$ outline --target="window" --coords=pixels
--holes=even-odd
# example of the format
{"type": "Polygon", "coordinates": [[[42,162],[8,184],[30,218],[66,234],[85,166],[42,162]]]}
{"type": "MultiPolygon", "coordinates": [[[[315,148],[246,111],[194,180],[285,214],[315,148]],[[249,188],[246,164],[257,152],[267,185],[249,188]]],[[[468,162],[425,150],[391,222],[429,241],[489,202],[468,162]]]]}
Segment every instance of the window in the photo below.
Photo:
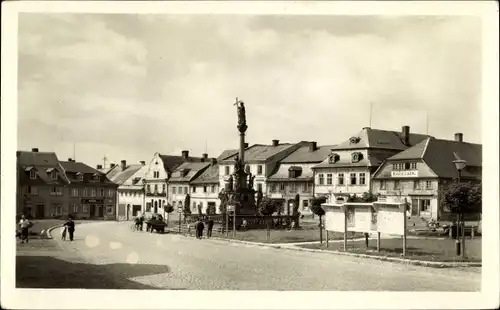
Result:
{"type": "Polygon", "coordinates": [[[257,175],[262,175],[263,171],[263,167],[262,165],[258,165],[257,168],[257,175]]]}
{"type": "Polygon", "coordinates": [[[57,180],[57,170],[56,172],[55,170],[51,172],[51,179],[56,180],[57,180]]]}
{"type": "Polygon", "coordinates": [[[193,214],[195,211],[196,213],[196,202],[193,202],[192,207],[193,214]]]}
{"type": "Polygon", "coordinates": [[[344,175],[343,173],[339,173],[338,176],[338,185],[344,185],[344,175]]]}
{"type": "Polygon", "coordinates": [[[166,191],[166,184],[162,184],[162,193],[165,193],[166,191]]]}
{"type": "Polygon", "coordinates": [[[359,178],[359,184],[361,185],[365,185],[366,183],[366,177],[365,173],[360,173],[359,178]]]}
{"type": "Polygon", "coordinates": [[[147,193],[151,193],[151,186],[149,183],[147,186],[147,193]]]}
{"type": "Polygon", "coordinates": [[[411,164],[411,168],[412,170],[416,170],[417,168],[417,163],[416,162],[412,162],[411,164]]]}
{"type": "Polygon", "coordinates": [[[113,197],[114,195],[114,191],[112,189],[108,189],[108,197],[113,197]]]}
{"type": "Polygon", "coordinates": [[[262,191],[262,183],[257,183],[257,187],[258,191],[262,191]]]}
{"type": "Polygon", "coordinates": [[[174,185],[172,188],[172,194],[176,194],[176,188],[174,185]]]}
{"type": "Polygon", "coordinates": [[[104,189],[100,189],[98,190],[99,194],[98,196],[100,197],[104,197],[105,192],[104,189]]]}
{"type": "Polygon", "coordinates": [[[154,178],[159,178],[159,171],[154,171],[154,178]]]}
{"type": "Polygon", "coordinates": [[[77,180],[81,182],[83,182],[83,179],[84,175],[80,173],[80,174],[77,175],[77,180]]]}
{"type": "Polygon", "coordinates": [[[78,197],[78,189],[77,188],[73,188],[72,191],[72,197],[78,197]]]}
{"type": "Polygon", "coordinates": [[[32,168],[32,170],[30,170],[30,179],[36,179],[36,170],[35,172],[32,168]]]}
{"type": "Polygon", "coordinates": [[[426,181],[426,189],[432,189],[433,188],[432,185],[432,181],[426,181]]]}
{"type": "Polygon", "coordinates": [[[307,183],[303,183],[303,192],[307,193],[308,191],[309,193],[309,183],[305,182],[307,183]]]}
{"type": "Polygon", "coordinates": [[[430,200],[428,199],[422,199],[424,200],[420,200],[420,211],[425,212],[431,211],[430,210],[430,200]]]}
{"type": "Polygon", "coordinates": [[[28,186],[27,189],[27,193],[34,196],[38,195],[38,188],[34,186],[28,186]]]}
{"type": "Polygon", "coordinates": [[[91,197],[96,197],[96,189],[91,189],[91,197]]]}
{"type": "Polygon", "coordinates": [[[184,187],[184,194],[187,194],[188,190],[188,187],[184,187]]]}
{"type": "Polygon", "coordinates": [[[154,192],[155,194],[158,193],[158,184],[154,184],[154,192]]]}
{"type": "Polygon", "coordinates": [[[414,180],[413,183],[413,188],[416,189],[420,189],[420,181],[418,180],[414,180]]]}
{"type": "Polygon", "coordinates": [[[215,185],[211,185],[211,193],[215,193],[216,191],[216,186],[215,185]]]}
{"type": "Polygon", "coordinates": [[[61,196],[62,194],[62,189],[58,187],[53,187],[51,190],[51,194],[49,195],[56,196],[61,196]]]}
{"type": "Polygon", "coordinates": [[[193,186],[192,189],[192,193],[196,193],[196,186],[193,186]]]}
{"type": "Polygon", "coordinates": [[[99,182],[100,180],[100,176],[98,175],[94,175],[93,179],[94,181],[99,182]]]}
{"type": "Polygon", "coordinates": [[[400,189],[400,181],[399,180],[395,180],[394,185],[394,189],[400,189]]]}
{"type": "Polygon", "coordinates": [[[280,185],[280,192],[286,191],[285,190],[285,184],[284,183],[280,183],[279,187],[280,185]]]}
{"type": "Polygon", "coordinates": [[[73,204],[73,213],[78,213],[79,211],[78,205],[77,204],[73,204]]]}
{"type": "Polygon", "coordinates": [[[303,210],[308,210],[309,208],[309,201],[307,200],[303,200],[302,209],[303,210]]]}
{"type": "Polygon", "coordinates": [[[406,170],[410,170],[411,164],[412,163],[407,162],[405,163],[404,164],[404,169],[406,170]]]}
{"type": "Polygon", "coordinates": [[[270,192],[273,193],[275,193],[277,190],[277,185],[276,183],[272,183],[270,188],[270,192]]]}
{"type": "Polygon", "coordinates": [[[323,174],[319,174],[318,176],[319,182],[318,181],[319,185],[324,185],[324,176],[323,174]]]}
{"type": "Polygon", "coordinates": [[[379,189],[383,189],[382,190],[386,189],[386,180],[382,180],[380,181],[380,185],[379,189]]]}
{"type": "Polygon", "coordinates": [[[206,193],[207,193],[207,186],[203,186],[203,192],[206,193]]]}
{"type": "Polygon", "coordinates": [[[327,174],[327,185],[332,185],[332,174],[327,174]]]}
{"type": "Polygon", "coordinates": [[[225,175],[229,175],[230,173],[230,167],[229,166],[225,166],[225,175]]]}
{"type": "Polygon", "coordinates": [[[87,197],[88,195],[88,189],[86,188],[85,187],[82,191],[82,197],[87,197]]]}
{"type": "Polygon", "coordinates": [[[350,173],[350,185],[356,185],[356,173],[350,173]]]}
{"type": "Polygon", "coordinates": [[[296,183],[295,182],[291,182],[290,185],[290,191],[291,193],[295,193],[297,191],[296,187],[296,183]]]}
{"type": "Polygon", "coordinates": [[[83,204],[82,207],[82,212],[84,213],[88,213],[89,211],[89,205],[87,204],[83,204]]]}

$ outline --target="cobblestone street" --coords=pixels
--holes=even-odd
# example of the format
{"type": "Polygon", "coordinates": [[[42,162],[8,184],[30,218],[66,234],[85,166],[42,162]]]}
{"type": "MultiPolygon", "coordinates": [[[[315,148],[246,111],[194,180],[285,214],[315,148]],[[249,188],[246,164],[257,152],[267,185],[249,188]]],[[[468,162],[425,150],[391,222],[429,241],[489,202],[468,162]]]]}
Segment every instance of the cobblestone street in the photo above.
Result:
{"type": "Polygon", "coordinates": [[[82,224],[77,226],[74,242],[63,242],[58,239],[58,231],[54,230],[54,240],[44,240],[39,250],[18,246],[18,287],[49,287],[129,289],[193,289],[216,290],[228,289],[237,290],[338,290],[447,291],[475,291],[480,289],[480,273],[449,269],[434,269],[372,260],[316,253],[298,252],[280,249],[272,249],[217,240],[199,240],[171,234],[162,235],[130,231],[130,223],[113,223],[82,224]],[[34,268],[42,265],[46,268],[34,268]]]}

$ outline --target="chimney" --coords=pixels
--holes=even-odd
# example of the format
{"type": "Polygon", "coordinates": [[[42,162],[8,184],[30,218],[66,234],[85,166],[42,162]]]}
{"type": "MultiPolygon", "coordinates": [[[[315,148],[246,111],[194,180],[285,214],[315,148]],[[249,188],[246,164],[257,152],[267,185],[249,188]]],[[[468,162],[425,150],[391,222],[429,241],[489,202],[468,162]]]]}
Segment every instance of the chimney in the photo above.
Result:
{"type": "Polygon", "coordinates": [[[72,162],[72,158],[68,158],[68,162],[72,162]]]}
{"type": "Polygon", "coordinates": [[[463,142],[463,133],[455,133],[455,141],[458,142],[463,142]]]}
{"type": "Polygon", "coordinates": [[[275,140],[277,139],[273,140],[272,141],[272,146],[276,147],[277,146],[279,145],[279,140],[275,140]]]}
{"type": "Polygon", "coordinates": [[[140,161],[140,164],[144,166],[145,165],[145,161],[140,161]]]}
{"type": "Polygon", "coordinates": [[[244,146],[244,148],[248,148],[249,147],[249,143],[245,143],[244,146]]]}
{"type": "Polygon", "coordinates": [[[124,170],[126,169],[126,160],[121,160],[121,169],[124,170]]]}
{"type": "Polygon", "coordinates": [[[187,150],[183,150],[182,152],[182,156],[184,159],[188,159],[189,155],[189,151],[187,150]]]}
{"type": "Polygon", "coordinates": [[[102,165],[98,164],[100,165],[97,165],[97,170],[101,170],[103,168],[102,165]]]}
{"type": "Polygon", "coordinates": [[[313,142],[310,142],[309,149],[312,153],[313,152],[317,150],[317,143],[316,141],[311,141],[313,142]]]}
{"type": "Polygon", "coordinates": [[[362,129],[364,130],[371,129],[371,127],[363,127],[362,129]]]}
{"type": "Polygon", "coordinates": [[[32,152],[39,152],[39,149],[37,148],[32,148],[32,152]]]}
{"type": "Polygon", "coordinates": [[[402,138],[404,145],[409,146],[410,144],[410,127],[408,126],[403,126],[402,129],[402,138]]]}
{"type": "Polygon", "coordinates": [[[110,166],[110,168],[113,168],[117,165],[115,163],[111,163],[110,166]]]}
{"type": "Polygon", "coordinates": [[[207,153],[203,153],[202,155],[201,162],[205,162],[208,161],[208,154],[207,153]]]}
{"type": "Polygon", "coordinates": [[[216,165],[217,163],[217,159],[215,158],[211,158],[211,163],[212,165],[216,165]]]}

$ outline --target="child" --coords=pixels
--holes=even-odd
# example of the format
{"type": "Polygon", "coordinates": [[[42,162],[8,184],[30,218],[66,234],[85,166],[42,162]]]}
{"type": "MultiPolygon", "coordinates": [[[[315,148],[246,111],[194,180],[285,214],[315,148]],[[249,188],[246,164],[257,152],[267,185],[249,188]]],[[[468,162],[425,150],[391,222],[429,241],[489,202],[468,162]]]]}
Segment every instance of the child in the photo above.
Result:
{"type": "Polygon", "coordinates": [[[64,241],[66,240],[66,236],[67,228],[65,225],[61,230],[61,240],[64,241]]]}

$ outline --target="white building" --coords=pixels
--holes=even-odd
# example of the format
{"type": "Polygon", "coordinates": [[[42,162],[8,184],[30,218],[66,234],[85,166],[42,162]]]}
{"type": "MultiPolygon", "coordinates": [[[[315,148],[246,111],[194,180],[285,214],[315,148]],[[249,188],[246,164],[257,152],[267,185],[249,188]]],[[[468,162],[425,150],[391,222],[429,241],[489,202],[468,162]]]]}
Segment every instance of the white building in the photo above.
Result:
{"type": "Polygon", "coordinates": [[[372,175],[384,160],[422,141],[428,137],[427,135],[415,134],[411,134],[409,126],[403,126],[401,132],[373,129],[366,127],[352,137],[336,146],[332,150],[331,154],[321,163],[313,167],[314,171],[314,196],[324,196],[331,197],[331,195],[342,196],[363,195],[363,193],[371,191],[371,187],[372,175]]]}
{"type": "Polygon", "coordinates": [[[144,186],[142,180],[147,171],[148,168],[143,160],[140,164],[127,165],[126,161],[122,160],[121,165],[115,165],[108,171],[107,176],[112,182],[119,185],[117,191],[117,202],[116,215],[118,220],[130,220],[143,212],[145,203],[144,186]]]}
{"type": "Polygon", "coordinates": [[[220,191],[219,182],[219,167],[215,158],[212,158],[209,166],[198,176],[191,180],[190,184],[191,188],[191,204],[197,206],[197,209],[193,213],[198,213],[198,206],[200,206],[203,214],[213,214],[220,213],[220,201],[218,197],[220,191]]]}
{"type": "MultiPolygon", "coordinates": [[[[255,176],[254,183],[254,189],[256,190],[261,189],[263,193],[267,193],[267,178],[273,173],[277,166],[278,162],[302,146],[307,144],[307,142],[301,142],[296,144],[284,143],[280,144],[278,140],[273,140],[271,145],[266,145],[256,144],[246,148],[244,152],[245,165],[245,169],[249,169],[252,175],[255,176]]],[[[235,154],[223,159],[219,163],[219,185],[221,189],[227,186],[230,175],[234,174],[234,166],[236,154],[235,154]]]]}

